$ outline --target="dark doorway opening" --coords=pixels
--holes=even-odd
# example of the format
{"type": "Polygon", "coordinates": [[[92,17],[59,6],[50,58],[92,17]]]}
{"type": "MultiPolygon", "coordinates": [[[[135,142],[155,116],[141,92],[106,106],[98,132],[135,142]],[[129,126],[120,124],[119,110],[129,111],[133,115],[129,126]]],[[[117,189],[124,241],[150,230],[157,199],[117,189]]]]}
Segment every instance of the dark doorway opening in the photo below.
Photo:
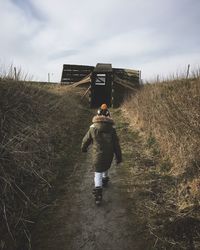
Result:
{"type": "Polygon", "coordinates": [[[96,68],[94,70],[92,75],[91,88],[91,106],[92,108],[96,108],[100,107],[103,103],[106,103],[109,108],[111,106],[112,94],[112,82],[113,78],[112,67],[110,64],[97,64],[96,68]]]}
{"type": "Polygon", "coordinates": [[[101,107],[100,106],[104,103],[106,103],[109,108],[111,105],[112,86],[112,85],[109,78],[110,78],[109,75],[100,73],[102,74],[95,74],[94,76],[94,80],[92,84],[91,93],[92,98],[91,99],[91,106],[95,108],[101,107]]]}

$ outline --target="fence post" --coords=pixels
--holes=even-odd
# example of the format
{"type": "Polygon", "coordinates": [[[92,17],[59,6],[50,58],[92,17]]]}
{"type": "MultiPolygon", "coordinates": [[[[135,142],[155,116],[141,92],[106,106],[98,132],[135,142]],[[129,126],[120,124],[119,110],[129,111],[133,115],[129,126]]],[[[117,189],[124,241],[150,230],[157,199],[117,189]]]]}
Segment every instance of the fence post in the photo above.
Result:
{"type": "Polygon", "coordinates": [[[17,78],[17,74],[16,67],[14,67],[14,79],[16,82],[17,78]]]}
{"type": "Polygon", "coordinates": [[[186,79],[188,79],[189,75],[190,68],[190,64],[188,64],[187,70],[186,79]]]}

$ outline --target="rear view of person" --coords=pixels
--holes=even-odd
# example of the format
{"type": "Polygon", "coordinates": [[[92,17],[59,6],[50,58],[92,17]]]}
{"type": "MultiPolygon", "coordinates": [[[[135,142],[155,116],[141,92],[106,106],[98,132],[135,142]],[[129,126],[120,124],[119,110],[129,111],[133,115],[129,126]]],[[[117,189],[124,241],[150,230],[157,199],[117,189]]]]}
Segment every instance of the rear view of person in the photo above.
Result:
{"type": "Polygon", "coordinates": [[[109,181],[108,170],[110,167],[115,154],[116,160],[117,165],[122,161],[121,150],[117,134],[115,128],[113,127],[114,123],[111,117],[110,118],[110,113],[108,109],[106,104],[102,104],[100,109],[98,109],[96,117],[95,115],[92,120],[93,124],[90,126],[89,130],[83,139],[81,148],[83,152],[87,152],[88,145],[92,144],[93,152],[92,151],[93,165],[95,173],[94,179],[95,187],[94,191],[95,199],[96,204],[100,204],[102,197],[102,187],[107,185],[108,181],[109,181]]]}

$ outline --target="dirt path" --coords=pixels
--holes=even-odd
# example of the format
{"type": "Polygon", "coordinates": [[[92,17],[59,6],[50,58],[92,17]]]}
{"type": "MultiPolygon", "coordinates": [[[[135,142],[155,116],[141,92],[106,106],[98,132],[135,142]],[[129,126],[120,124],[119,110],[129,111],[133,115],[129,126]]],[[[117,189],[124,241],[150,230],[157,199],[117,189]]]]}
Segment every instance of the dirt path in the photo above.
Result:
{"type": "Polygon", "coordinates": [[[65,183],[62,188],[63,192],[53,206],[49,208],[42,220],[37,223],[33,235],[33,250],[76,250],[80,249],[89,250],[128,250],[161,249],[156,247],[156,238],[150,234],[147,225],[147,218],[148,214],[145,209],[145,201],[150,198],[150,193],[147,189],[147,185],[151,180],[145,177],[146,168],[154,165],[154,161],[144,155],[144,149],[139,135],[135,132],[131,132],[127,123],[126,124],[116,111],[115,117],[118,123],[117,128],[122,147],[124,162],[120,168],[113,165],[110,171],[110,176],[111,180],[108,187],[103,190],[103,201],[101,206],[97,207],[94,202],[92,194],[93,184],[93,171],[91,167],[91,160],[89,154],[85,161],[76,165],[74,173],[65,183]]]}
{"type": "Polygon", "coordinates": [[[136,227],[134,213],[131,209],[133,205],[131,194],[132,185],[130,172],[128,175],[123,169],[116,168],[114,165],[110,173],[111,181],[103,193],[103,201],[101,206],[97,207],[94,202],[91,192],[93,187],[93,172],[90,167],[90,162],[89,159],[86,163],[79,165],[76,174],[72,179],[70,183],[66,184],[67,194],[63,196],[63,200],[58,202],[56,206],[48,215],[49,220],[38,230],[37,234],[41,237],[34,240],[34,249],[40,250],[41,249],[55,249],[59,250],[70,249],[83,249],[87,250],[100,249],[145,249],[144,244],[138,236],[137,230],[132,230],[136,227]]]}

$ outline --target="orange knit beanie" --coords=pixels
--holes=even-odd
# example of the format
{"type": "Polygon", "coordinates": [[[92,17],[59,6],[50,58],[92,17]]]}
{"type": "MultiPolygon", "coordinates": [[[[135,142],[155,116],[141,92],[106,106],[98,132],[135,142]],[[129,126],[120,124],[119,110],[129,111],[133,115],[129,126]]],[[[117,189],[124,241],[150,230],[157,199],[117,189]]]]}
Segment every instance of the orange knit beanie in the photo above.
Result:
{"type": "Polygon", "coordinates": [[[101,107],[102,111],[103,110],[109,109],[108,108],[106,104],[102,104],[101,107]]]}

